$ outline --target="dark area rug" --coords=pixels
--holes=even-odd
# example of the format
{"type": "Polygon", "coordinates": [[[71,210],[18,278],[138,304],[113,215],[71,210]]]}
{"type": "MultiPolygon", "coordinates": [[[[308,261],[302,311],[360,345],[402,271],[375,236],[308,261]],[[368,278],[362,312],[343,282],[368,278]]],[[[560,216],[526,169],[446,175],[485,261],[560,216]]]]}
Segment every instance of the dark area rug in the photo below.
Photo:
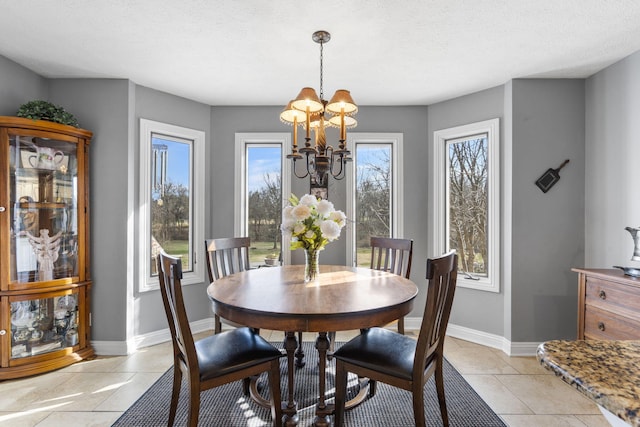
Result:
{"type": "MultiPolygon", "coordinates": [[[[241,382],[236,382],[206,391],[201,394],[199,426],[226,427],[255,427],[272,425],[270,410],[261,407],[243,394],[241,382]]],[[[374,426],[407,427],[414,426],[411,393],[378,382],[377,394],[346,413],[345,425],[367,427],[374,426]]],[[[444,370],[445,391],[450,423],[451,427],[500,427],[505,425],[454,368],[445,359],[444,370]]],[[[167,426],[173,374],[172,367],[135,403],[113,425],[120,427],[167,426]]],[[[318,390],[318,356],[312,342],[303,342],[306,366],[295,371],[295,381],[294,396],[298,404],[299,426],[310,426],[313,421],[318,390]]],[[[442,426],[433,377],[425,384],[425,409],[428,426],[442,426]]],[[[187,391],[184,379],[175,425],[184,426],[187,421],[187,391]]],[[[335,361],[328,361],[327,366],[327,401],[332,402],[333,397],[335,361]]],[[[283,402],[287,398],[286,357],[281,361],[283,402]]],[[[356,380],[354,376],[350,389],[350,393],[356,393],[356,380]]],[[[266,376],[260,381],[266,385],[266,376]]]]}

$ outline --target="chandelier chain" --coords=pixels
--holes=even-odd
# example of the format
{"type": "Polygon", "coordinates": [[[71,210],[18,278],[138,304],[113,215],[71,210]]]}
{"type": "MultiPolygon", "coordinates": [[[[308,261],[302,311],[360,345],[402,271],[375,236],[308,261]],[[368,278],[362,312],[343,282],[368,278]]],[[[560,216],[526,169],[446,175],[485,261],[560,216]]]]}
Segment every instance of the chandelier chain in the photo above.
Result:
{"type": "Polygon", "coordinates": [[[320,41],[320,99],[322,100],[324,99],[323,92],[323,43],[324,42],[320,41]]]}

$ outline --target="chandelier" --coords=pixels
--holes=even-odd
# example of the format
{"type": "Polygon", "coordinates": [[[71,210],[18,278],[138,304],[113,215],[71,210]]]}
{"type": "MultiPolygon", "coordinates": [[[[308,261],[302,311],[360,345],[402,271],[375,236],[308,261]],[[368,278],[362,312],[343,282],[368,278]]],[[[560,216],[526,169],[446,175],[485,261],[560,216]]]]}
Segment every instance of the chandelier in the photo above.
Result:
{"type": "Polygon", "coordinates": [[[313,88],[307,87],[303,88],[295,99],[291,100],[280,115],[280,120],[293,126],[292,152],[286,157],[293,160],[294,175],[299,178],[310,176],[314,182],[326,188],[329,175],[338,180],[345,177],[346,163],[352,160],[350,153],[346,146],[346,129],[356,127],[357,121],[352,117],[357,113],[358,109],[348,90],[341,89],[336,91],[332,98],[328,102],[324,100],[323,87],[323,44],[329,42],[331,37],[330,33],[325,31],[315,31],[312,36],[313,41],[320,44],[320,95],[318,96],[313,88]],[[327,144],[325,130],[329,127],[340,128],[339,144],[337,149],[327,144]],[[298,149],[297,136],[297,126],[303,126],[306,132],[304,146],[298,149]],[[299,173],[296,167],[297,161],[305,158],[305,170],[299,173]],[[315,145],[311,145],[311,133],[312,129],[315,135],[315,145]]]}

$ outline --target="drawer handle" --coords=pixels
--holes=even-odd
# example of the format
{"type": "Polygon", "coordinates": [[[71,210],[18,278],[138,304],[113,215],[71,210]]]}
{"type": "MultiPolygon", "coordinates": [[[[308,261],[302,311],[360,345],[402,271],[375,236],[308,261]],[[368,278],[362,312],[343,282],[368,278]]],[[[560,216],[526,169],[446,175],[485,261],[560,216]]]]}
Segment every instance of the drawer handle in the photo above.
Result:
{"type": "Polygon", "coordinates": [[[605,324],[603,322],[599,322],[598,325],[598,329],[601,331],[605,331],[605,324]]]}
{"type": "Polygon", "coordinates": [[[600,290],[599,295],[599,297],[603,300],[607,299],[606,298],[606,292],[604,290],[600,290]]]}

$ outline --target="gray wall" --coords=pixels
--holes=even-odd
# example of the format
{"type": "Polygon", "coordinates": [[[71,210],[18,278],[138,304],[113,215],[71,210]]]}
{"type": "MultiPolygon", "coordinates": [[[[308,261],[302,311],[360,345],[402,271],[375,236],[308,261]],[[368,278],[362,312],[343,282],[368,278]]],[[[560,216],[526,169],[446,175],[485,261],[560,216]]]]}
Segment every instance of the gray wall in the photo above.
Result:
{"type": "MultiPolygon", "coordinates": [[[[139,118],[145,118],[204,131],[208,138],[211,133],[210,106],[140,86],[126,80],[111,80],[95,79],[67,80],[57,79],[50,82],[52,99],[76,115],[82,126],[95,132],[91,148],[92,270],[94,280],[92,312],[93,318],[93,339],[100,341],[120,341],[167,328],[159,290],[139,293],[138,264],[134,262],[138,253],[137,202],[139,183],[138,163],[139,149],[139,118]]],[[[192,321],[211,317],[210,303],[203,296],[207,284],[203,283],[185,287],[184,295],[192,321]]],[[[205,186],[205,196],[209,201],[209,187],[205,186]]]]}
{"type": "Polygon", "coordinates": [[[640,227],[640,51],[588,78],[586,85],[586,164],[585,168],[586,196],[586,226],[585,230],[586,248],[585,266],[593,268],[610,268],[614,265],[619,265],[640,268],[640,262],[630,260],[633,250],[633,242],[625,226],[640,227]]]}
{"type": "Polygon", "coordinates": [[[128,231],[127,227],[130,211],[128,190],[129,186],[129,174],[127,158],[130,143],[128,98],[130,89],[129,80],[84,79],[50,79],[51,102],[62,106],[77,117],[81,127],[92,131],[94,136],[90,146],[90,165],[91,271],[94,284],[92,290],[92,338],[101,341],[125,341],[127,326],[128,288],[131,284],[128,275],[128,231]]]}
{"type": "Polygon", "coordinates": [[[15,116],[19,106],[29,101],[38,99],[47,100],[49,98],[47,81],[41,76],[0,55],[0,115],[11,116],[15,116]]]}
{"type": "MultiPolygon", "coordinates": [[[[428,122],[429,158],[433,155],[433,132],[439,130],[495,118],[500,118],[501,150],[504,145],[503,131],[504,125],[504,88],[501,86],[470,95],[457,98],[429,106],[428,122]]],[[[503,319],[504,303],[503,290],[499,293],[494,293],[462,288],[457,288],[450,320],[453,324],[501,336],[503,335],[503,319]]],[[[429,200],[434,200],[434,194],[429,194],[429,200]]],[[[433,235],[432,229],[428,235],[433,235]]],[[[434,210],[428,209],[429,213],[434,210]]],[[[429,254],[435,256],[440,254],[429,254]]],[[[427,223],[432,224],[431,220],[427,223]]]]}
{"type": "Polygon", "coordinates": [[[576,278],[569,268],[581,265],[584,255],[583,221],[584,203],[584,80],[517,79],[506,85],[429,106],[429,139],[433,145],[433,131],[497,117],[501,119],[501,236],[501,293],[492,293],[462,288],[457,290],[450,323],[504,337],[513,342],[537,342],[558,338],[576,338],[576,278]],[[571,159],[570,165],[563,169],[561,182],[544,195],[533,183],[549,167],[556,168],[566,158],[571,159]]]}
{"type": "MultiPolygon", "coordinates": [[[[206,154],[207,158],[212,158],[214,153],[210,148],[211,136],[210,106],[141,86],[136,86],[135,97],[135,111],[133,115],[133,121],[135,148],[133,155],[136,173],[131,178],[135,183],[135,201],[139,185],[138,168],[139,160],[139,119],[143,118],[198,130],[205,132],[206,154]]],[[[135,311],[136,326],[135,335],[143,334],[168,328],[166,317],[162,305],[160,290],[141,293],[137,293],[137,270],[135,280],[135,311]]],[[[185,303],[189,308],[189,316],[192,321],[211,317],[211,307],[206,296],[206,280],[201,284],[197,284],[186,286],[183,293],[185,303]]],[[[208,206],[212,197],[208,176],[215,167],[214,162],[206,162],[207,167],[204,192],[205,201],[204,206],[208,206]]],[[[209,230],[213,221],[208,209],[205,213],[205,230],[209,230]]],[[[204,248],[204,239],[195,242],[204,248]]]]}
{"type": "Polygon", "coordinates": [[[512,156],[513,176],[512,180],[511,321],[512,330],[510,340],[516,342],[534,342],[560,338],[575,339],[577,327],[577,276],[569,270],[582,264],[584,253],[584,80],[517,79],[512,82],[512,156]],[[561,180],[545,194],[533,183],[549,168],[557,168],[566,158],[571,160],[560,172],[561,180]]]}
{"type": "MultiPolygon", "coordinates": [[[[119,341],[130,340],[136,336],[168,328],[159,290],[142,293],[138,292],[138,265],[135,261],[138,251],[136,210],[139,185],[138,163],[139,149],[139,118],[146,118],[204,131],[207,136],[211,134],[210,107],[200,103],[139,86],[127,80],[87,79],[56,79],[50,81],[52,102],[60,104],[76,115],[82,127],[95,132],[90,154],[91,168],[92,273],[94,281],[92,297],[93,339],[100,341],[119,341]]],[[[207,319],[211,314],[207,298],[202,298],[207,284],[203,283],[185,287],[184,296],[190,311],[191,320],[207,319]]],[[[205,196],[208,200],[209,190],[205,187],[205,196]]]]}
{"type": "MultiPolygon", "coordinates": [[[[211,225],[208,231],[208,237],[215,238],[234,236],[234,185],[233,178],[235,174],[235,132],[286,132],[291,130],[278,120],[282,107],[214,107],[211,110],[211,152],[208,156],[211,174],[209,182],[212,194],[209,204],[209,211],[211,215],[211,225]]],[[[294,192],[299,190],[293,188],[294,192]]]]}

